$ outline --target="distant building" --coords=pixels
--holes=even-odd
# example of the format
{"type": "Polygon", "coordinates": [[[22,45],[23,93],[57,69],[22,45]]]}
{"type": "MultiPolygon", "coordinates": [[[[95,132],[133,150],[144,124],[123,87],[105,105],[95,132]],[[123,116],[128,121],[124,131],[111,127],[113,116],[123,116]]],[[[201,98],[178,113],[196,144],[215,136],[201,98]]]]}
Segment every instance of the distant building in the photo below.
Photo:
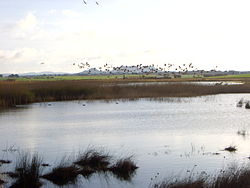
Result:
{"type": "Polygon", "coordinates": [[[0,74],[0,78],[4,77],[2,76],[4,75],[0,74]]]}

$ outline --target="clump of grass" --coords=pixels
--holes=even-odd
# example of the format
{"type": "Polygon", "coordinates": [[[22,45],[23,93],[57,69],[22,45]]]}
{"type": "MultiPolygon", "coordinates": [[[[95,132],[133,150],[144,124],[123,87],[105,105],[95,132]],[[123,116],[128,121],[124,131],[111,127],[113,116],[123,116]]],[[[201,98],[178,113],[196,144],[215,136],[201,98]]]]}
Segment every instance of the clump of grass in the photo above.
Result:
{"type": "Polygon", "coordinates": [[[76,181],[77,177],[79,173],[79,168],[73,165],[67,165],[62,163],[58,166],[54,168],[53,168],[51,172],[42,176],[42,178],[46,179],[52,182],[57,185],[61,186],[69,184],[74,184],[76,181]]]}
{"type": "Polygon", "coordinates": [[[240,99],[240,101],[238,101],[237,106],[238,107],[242,107],[244,102],[244,99],[240,99]]]}
{"type": "Polygon", "coordinates": [[[156,184],[152,187],[155,188],[207,188],[206,186],[207,176],[203,176],[203,175],[199,177],[191,177],[185,178],[181,180],[179,180],[175,179],[174,181],[168,180],[166,180],[158,184],[156,184]]]}
{"type": "Polygon", "coordinates": [[[196,177],[194,177],[194,175],[188,177],[188,178],[180,180],[176,179],[174,181],[168,180],[166,180],[160,183],[156,184],[153,185],[153,188],[246,188],[250,187],[250,171],[249,167],[239,167],[236,165],[231,165],[231,166],[226,169],[227,170],[222,170],[216,175],[207,175],[206,173],[202,172],[196,177]]]}
{"type": "Polygon", "coordinates": [[[227,147],[223,150],[227,151],[232,152],[238,151],[237,150],[236,146],[230,146],[228,147],[227,147]]]}
{"type": "Polygon", "coordinates": [[[3,164],[10,164],[12,162],[9,160],[0,160],[0,163],[3,164]]]}
{"type": "Polygon", "coordinates": [[[250,102],[247,102],[245,106],[246,109],[250,109],[250,102]]]}
{"type": "Polygon", "coordinates": [[[107,170],[107,169],[110,164],[111,156],[108,154],[104,152],[95,150],[96,149],[89,149],[82,154],[80,154],[78,158],[74,164],[76,164],[82,167],[91,169],[95,171],[99,171],[103,170],[103,171],[107,170]]]}
{"type": "Polygon", "coordinates": [[[225,171],[222,171],[217,177],[216,176],[214,181],[210,183],[209,188],[245,188],[250,187],[250,171],[248,168],[244,167],[240,168],[236,166],[232,166],[225,171]]]}
{"type": "Polygon", "coordinates": [[[110,171],[118,178],[122,180],[130,181],[133,176],[134,175],[137,168],[138,168],[135,163],[136,162],[132,161],[131,157],[126,157],[128,158],[121,159],[117,161],[114,165],[109,168],[110,171]]]}
{"type": "Polygon", "coordinates": [[[15,168],[16,180],[12,186],[10,187],[13,188],[37,188],[41,186],[42,184],[39,179],[42,169],[41,165],[42,163],[42,159],[37,155],[30,156],[29,154],[22,154],[20,158],[18,160],[15,168]]]}
{"type": "Polygon", "coordinates": [[[95,170],[92,169],[88,167],[86,167],[82,169],[79,171],[79,175],[80,174],[86,178],[89,178],[94,172],[95,174],[95,170]]]}

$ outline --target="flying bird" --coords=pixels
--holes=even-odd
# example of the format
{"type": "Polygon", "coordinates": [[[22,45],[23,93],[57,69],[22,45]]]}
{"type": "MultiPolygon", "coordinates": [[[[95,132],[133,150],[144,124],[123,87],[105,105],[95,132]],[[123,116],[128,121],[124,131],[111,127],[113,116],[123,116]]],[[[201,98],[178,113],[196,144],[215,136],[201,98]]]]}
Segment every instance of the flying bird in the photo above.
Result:
{"type": "Polygon", "coordinates": [[[99,5],[99,4],[96,0],[96,4],[99,5]]]}
{"type": "Polygon", "coordinates": [[[84,4],[86,4],[88,3],[84,0],[83,0],[84,4]]]}

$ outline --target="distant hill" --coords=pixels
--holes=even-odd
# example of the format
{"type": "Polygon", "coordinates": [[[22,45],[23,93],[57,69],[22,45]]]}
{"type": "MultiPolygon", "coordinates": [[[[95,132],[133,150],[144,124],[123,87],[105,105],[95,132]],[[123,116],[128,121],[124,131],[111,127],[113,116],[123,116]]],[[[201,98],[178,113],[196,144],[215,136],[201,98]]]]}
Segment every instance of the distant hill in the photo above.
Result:
{"type": "MultiPolygon", "coordinates": [[[[44,72],[36,72],[20,73],[17,75],[25,77],[26,75],[27,77],[34,76],[39,76],[50,75],[48,76],[55,75],[70,75],[70,73],[60,72],[55,72],[48,71],[44,72]]],[[[3,73],[5,74],[0,74],[3,75],[5,77],[6,77],[12,74],[13,73],[3,73]]]]}

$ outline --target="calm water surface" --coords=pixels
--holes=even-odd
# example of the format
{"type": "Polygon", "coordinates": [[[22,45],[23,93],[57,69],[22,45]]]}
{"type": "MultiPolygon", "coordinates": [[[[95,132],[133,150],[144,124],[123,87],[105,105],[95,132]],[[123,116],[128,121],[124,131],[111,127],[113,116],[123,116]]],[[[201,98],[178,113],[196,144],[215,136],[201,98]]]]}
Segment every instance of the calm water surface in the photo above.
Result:
{"type": "MultiPolygon", "coordinates": [[[[143,99],[134,101],[81,101],[38,103],[0,112],[0,158],[15,160],[19,152],[8,152],[2,151],[12,146],[20,151],[37,152],[42,155],[45,161],[51,164],[57,164],[64,155],[72,156],[90,146],[94,146],[98,148],[103,148],[118,157],[134,155],[134,159],[140,167],[131,182],[122,182],[111,176],[95,175],[87,180],[80,178],[79,185],[70,185],[66,187],[91,187],[95,188],[106,187],[116,188],[125,187],[147,188],[149,185],[175,175],[186,175],[188,171],[194,168],[194,172],[204,171],[213,173],[233,162],[242,163],[247,163],[250,155],[250,137],[237,135],[237,131],[241,129],[250,130],[250,110],[243,108],[237,108],[236,104],[241,98],[250,99],[250,94],[224,94],[219,95],[191,98],[156,100],[143,99]],[[237,153],[230,153],[221,150],[232,144],[238,147],[237,153]],[[221,155],[214,155],[215,151],[221,155]]],[[[44,181],[44,187],[56,187],[48,182],[44,181]]],[[[6,165],[2,165],[1,171],[8,169],[6,165]]]]}

